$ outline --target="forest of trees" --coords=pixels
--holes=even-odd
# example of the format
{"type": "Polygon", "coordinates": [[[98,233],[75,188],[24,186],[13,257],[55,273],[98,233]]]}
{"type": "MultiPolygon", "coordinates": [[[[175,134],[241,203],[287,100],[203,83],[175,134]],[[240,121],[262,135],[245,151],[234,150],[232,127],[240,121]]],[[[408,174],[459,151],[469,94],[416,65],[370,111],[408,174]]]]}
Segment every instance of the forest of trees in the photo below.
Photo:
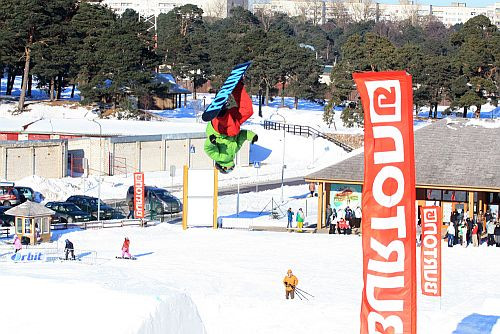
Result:
{"type": "Polygon", "coordinates": [[[355,90],[351,75],[353,71],[405,70],[413,75],[415,107],[430,106],[429,116],[436,116],[438,104],[446,98],[454,109],[474,107],[478,110],[487,101],[497,105],[499,72],[500,32],[485,16],[476,16],[463,25],[448,28],[431,18],[417,22],[375,22],[370,20],[358,22],[344,18],[319,25],[299,17],[292,18],[282,14],[252,13],[237,6],[225,20],[206,17],[201,9],[193,5],[178,6],[170,12],[159,16],[157,22],[157,41],[153,31],[133,10],[127,10],[121,17],[105,7],[74,0],[3,0],[0,10],[0,71],[7,73],[7,95],[11,95],[15,76],[22,76],[23,82],[18,110],[22,111],[34,76],[41,88],[46,89],[51,99],[60,99],[62,88],[78,86],[84,103],[105,102],[123,109],[129,108],[128,99],[132,95],[140,99],[151,94],[157,87],[154,79],[155,71],[161,68],[172,73],[179,79],[187,79],[193,82],[194,92],[209,80],[216,90],[234,65],[251,60],[253,64],[247,75],[246,84],[263,104],[276,97],[280,88],[282,100],[286,96],[294,96],[297,107],[299,98],[326,102],[324,120],[329,123],[335,106],[345,106],[342,117],[348,126],[362,123],[363,115],[358,100],[350,101],[355,90]],[[330,87],[318,81],[324,65],[333,65],[330,87]]]}

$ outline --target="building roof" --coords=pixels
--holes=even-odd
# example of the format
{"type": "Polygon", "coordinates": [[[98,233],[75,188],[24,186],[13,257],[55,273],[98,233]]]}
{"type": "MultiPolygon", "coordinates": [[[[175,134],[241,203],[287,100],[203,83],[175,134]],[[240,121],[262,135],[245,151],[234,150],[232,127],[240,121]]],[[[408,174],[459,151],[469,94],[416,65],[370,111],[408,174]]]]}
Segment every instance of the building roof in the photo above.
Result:
{"type": "MultiPolygon", "coordinates": [[[[416,185],[422,187],[435,187],[457,189],[469,189],[500,191],[500,122],[496,120],[456,120],[444,119],[415,131],[416,185]]],[[[364,151],[338,163],[306,176],[306,180],[327,181],[338,183],[362,183],[364,176],[364,151]]]]}
{"type": "Polygon", "coordinates": [[[5,214],[13,216],[34,217],[45,216],[49,216],[55,213],[53,210],[47,208],[41,204],[29,201],[23,203],[6,211],[5,210],[5,214]]]}
{"type": "Polygon", "coordinates": [[[156,74],[155,75],[155,80],[158,84],[162,85],[166,85],[168,88],[168,93],[175,94],[189,94],[192,92],[185,88],[184,88],[178,84],[176,82],[172,74],[166,73],[158,73],[156,74]]]}

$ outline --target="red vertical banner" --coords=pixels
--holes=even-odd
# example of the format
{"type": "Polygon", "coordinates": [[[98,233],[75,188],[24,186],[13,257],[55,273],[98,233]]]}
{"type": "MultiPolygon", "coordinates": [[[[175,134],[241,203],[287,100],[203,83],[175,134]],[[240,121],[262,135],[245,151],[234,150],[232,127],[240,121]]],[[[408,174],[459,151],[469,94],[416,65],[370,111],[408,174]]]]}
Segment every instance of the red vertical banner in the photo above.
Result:
{"type": "Polygon", "coordinates": [[[422,227],[421,260],[421,289],[423,295],[432,296],[441,296],[441,228],[442,224],[440,214],[440,207],[435,206],[431,207],[421,207],[422,227]]]}
{"type": "Polygon", "coordinates": [[[364,285],[362,297],[360,333],[397,333],[412,334],[416,333],[416,281],[415,172],[413,127],[413,101],[411,76],[404,72],[368,72],[366,73],[354,73],[353,77],[360,95],[364,112],[364,182],[362,196],[362,204],[363,218],[362,222],[363,276],[364,285]]]}
{"type": "Polygon", "coordinates": [[[145,205],[144,197],[145,199],[144,192],[144,173],[140,172],[136,172],[135,174],[134,172],[134,217],[137,218],[144,218],[144,203],[145,205]]]}

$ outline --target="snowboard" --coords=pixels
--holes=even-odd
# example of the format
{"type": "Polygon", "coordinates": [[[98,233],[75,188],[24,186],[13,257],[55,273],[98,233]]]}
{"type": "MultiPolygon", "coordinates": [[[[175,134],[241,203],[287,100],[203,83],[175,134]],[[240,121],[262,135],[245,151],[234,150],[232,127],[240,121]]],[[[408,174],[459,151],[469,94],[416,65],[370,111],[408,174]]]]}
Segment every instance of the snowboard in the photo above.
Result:
{"type": "Polygon", "coordinates": [[[135,257],[127,258],[129,257],[124,257],[116,256],[116,259],[132,260],[137,260],[137,258],[135,257]]]}
{"type": "Polygon", "coordinates": [[[251,62],[246,62],[235,66],[225,81],[223,85],[216,95],[214,99],[204,112],[202,115],[202,120],[206,122],[210,121],[216,117],[217,117],[223,106],[228,101],[229,97],[238,83],[251,65],[251,62]]]}
{"type": "Polygon", "coordinates": [[[79,258],[72,259],[70,258],[67,259],[62,257],[57,258],[62,261],[81,261],[81,259],[79,258]]]}

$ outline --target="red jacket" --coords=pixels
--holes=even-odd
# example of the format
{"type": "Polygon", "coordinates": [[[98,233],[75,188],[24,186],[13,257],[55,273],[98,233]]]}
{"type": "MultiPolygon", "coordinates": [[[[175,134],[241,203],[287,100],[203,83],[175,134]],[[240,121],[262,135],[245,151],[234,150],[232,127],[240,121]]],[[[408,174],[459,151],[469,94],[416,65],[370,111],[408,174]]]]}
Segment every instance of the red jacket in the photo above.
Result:
{"type": "Polygon", "coordinates": [[[478,225],[475,225],[472,230],[472,234],[477,234],[478,230],[478,225]]]}
{"type": "Polygon", "coordinates": [[[129,246],[130,242],[129,240],[125,240],[122,246],[122,250],[123,249],[128,251],[129,250],[129,246]]]}
{"type": "Polygon", "coordinates": [[[228,109],[226,113],[223,116],[214,118],[211,122],[214,129],[220,134],[230,136],[237,136],[239,133],[241,124],[245,122],[253,113],[252,100],[246,91],[242,82],[239,82],[233,91],[232,94],[238,106],[228,109]]]}

